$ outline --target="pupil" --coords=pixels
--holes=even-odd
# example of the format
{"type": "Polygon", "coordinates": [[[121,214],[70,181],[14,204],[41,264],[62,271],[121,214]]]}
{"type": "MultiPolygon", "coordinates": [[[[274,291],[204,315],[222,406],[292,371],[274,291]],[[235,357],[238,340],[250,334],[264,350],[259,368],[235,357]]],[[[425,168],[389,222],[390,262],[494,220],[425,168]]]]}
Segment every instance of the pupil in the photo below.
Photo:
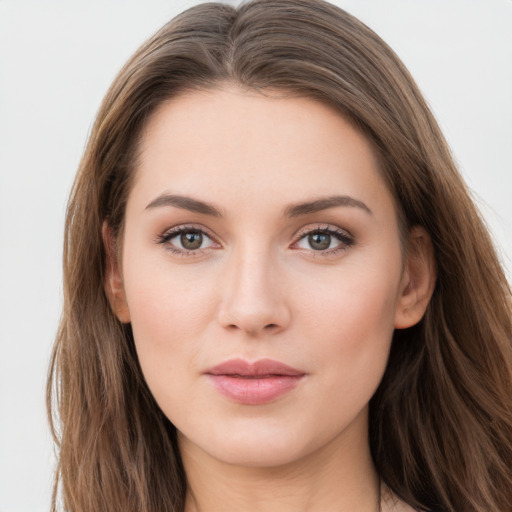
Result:
{"type": "Polygon", "coordinates": [[[313,250],[323,250],[327,249],[330,245],[331,240],[331,236],[329,234],[321,233],[313,233],[308,236],[308,241],[313,250]]]}
{"type": "Polygon", "coordinates": [[[202,245],[202,241],[203,237],[201,233],[196,231],[188,231],[181,234],[180,239],[182,246],[186,249],[192,250],[197,249],[202,245]]]}

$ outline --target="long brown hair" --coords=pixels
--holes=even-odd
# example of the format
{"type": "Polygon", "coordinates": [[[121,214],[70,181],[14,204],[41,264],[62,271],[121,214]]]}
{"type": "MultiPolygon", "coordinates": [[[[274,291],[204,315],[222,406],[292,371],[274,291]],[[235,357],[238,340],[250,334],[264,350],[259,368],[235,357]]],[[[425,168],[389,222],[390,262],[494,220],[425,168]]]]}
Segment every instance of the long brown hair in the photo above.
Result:
{"type": "Polygon", "coordinates": [[[173,427],[157,406],[146,385],[137,360],[130,325],[121,324],[111,310],[104,290],[105,252],[101,232],[106,219],[117,238],[122,234],[124,212],[137,159],[138,142],[149,117],[162,102],[187,89],[213,88],[229,82],[254,91],[276,90],[325,102],[355,124],[377,148],[383,175],[395,199],[404,230],[421,224],[432,237],[437,267],[437,285],[424,319],[415,327],[395,332],[386,374],[370,405],[370,443],[375,464],[383,480],[402,499],[417,509],[441,508],[449,512],[503,512],[512,508],[512,356],[511,293],[486,229],[453,162],[445,140],[412,78],[391,49],[371,30],[341,9],[318,0],[258,0],[235,7],[212,3],[191,8],[167,24],[138,50],[118,75],[101,105],[70,197],[65,230],[63,314],[53,354],[48,387],[48,406],[59,455],[52,510],[56,510],[60,493],[66,510],[74,512],[183,511],[186,482],[173,427]]]}

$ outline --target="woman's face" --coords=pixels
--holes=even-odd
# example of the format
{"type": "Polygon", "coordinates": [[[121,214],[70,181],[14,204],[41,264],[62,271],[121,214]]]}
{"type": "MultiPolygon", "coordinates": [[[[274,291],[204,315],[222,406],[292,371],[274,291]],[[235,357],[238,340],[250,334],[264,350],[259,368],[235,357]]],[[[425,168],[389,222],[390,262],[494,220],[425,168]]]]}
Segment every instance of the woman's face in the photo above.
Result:
{"type": "Polygon", "coordinates": [[[182,449],[231,463],[252,466],[277,466],[324,450],[366,442],[368,403],[385,371],[393,330],[399,324],[406,281],[394,202],[378,171],[378,165],[368,141],[333,110],[310,99],[268,97],[231,88],[184,94],[161,106],[144,132],[135,181],[128,200],[120,270],[110,278],[122,282],[120,320],[131,323],[138,355],[146,381],[161,409],[177,428],[182,449]]]}

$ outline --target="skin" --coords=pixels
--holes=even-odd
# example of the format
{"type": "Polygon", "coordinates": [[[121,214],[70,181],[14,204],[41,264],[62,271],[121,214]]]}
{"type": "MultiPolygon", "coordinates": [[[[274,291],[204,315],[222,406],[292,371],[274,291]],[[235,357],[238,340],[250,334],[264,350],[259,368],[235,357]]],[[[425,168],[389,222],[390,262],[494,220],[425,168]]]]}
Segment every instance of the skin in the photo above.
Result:
{"type": "MultiPolygon", "coordinates": [[[[138,357],[149,387],[163,411],[178,429],[180,449],[189,484],[186,511],[378,511],[379,481],[370,456],[368,438],[368,402],[378,386],[386,366],[394,329],[411,326],[421,319],[432,291],[434,275],[430,241],[421,227],[412,229],[407,248],[401,246],[395,204],[379,172],[377,160],[369,142],[336,112],[312,99],[265,95],[226,86],[219,89],[183,94],[160,106],[144,131],[135,180],[128,200],[120,261],[110,250],[106,290],[120,321],[132,323],[138,357]],[[204,371],[233,357],[251,361],[267,358],[279,361],[305,373],[295,388],[267,404],[254,405],[238,404],[217,391],[204,371]],[[336,195],[352,198],[347,203],[305,212],[292,207],[336,195]],[[198,250],[183,246],[178,230],[184,227],[204,233],[198,250]],[[210,204],[218,213],[191,211],[190,202],[168,198],[171,194],[210,204]],[[307,235],[321,229],[322,240],[328,242],[328,249],[319,249],[307,235]]],[[[410,510],[384,490],[382,510],[410,510]]],[[[107,248],[112,246],[107,225],[104,230],[107,248]]]]}

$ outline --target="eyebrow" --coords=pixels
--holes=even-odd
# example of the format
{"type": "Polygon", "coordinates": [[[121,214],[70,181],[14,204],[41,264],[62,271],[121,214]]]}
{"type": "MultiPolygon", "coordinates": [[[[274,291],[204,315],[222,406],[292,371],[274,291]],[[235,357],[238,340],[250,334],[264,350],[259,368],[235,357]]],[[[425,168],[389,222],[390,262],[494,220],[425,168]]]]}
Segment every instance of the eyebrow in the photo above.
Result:
{"type": "Polygon", "coordinates": [[[185,196],[164,193],[152,201],[146,206],[146,210],[159,207],[171,206],[202,214],[218,217],[222,217],[222,214],[219,209],[208,203],[185,196]]]}
{"type": "Polygon", "coordinates": [[[310,202],[300,203],[287,207],[285,211],[285,216],[290,217],[295,217],[321,211],[335,207],[354,207],[362,209],[368,214],[373,215],[373,213],[365,203],[350,196],[344,195],[336,195],[318,199],[310,202]]]}
{"type": "MultiPolygon", "coordinates": [[[[284,214],[287,217],[295,217],[321,211],[335,207],[354,207],[359,208],[371,215],[374,214],[365,203],[350,196],[344,195],[337,195],[318,199],[307,202],[294,204],[287,207],[284,214]]],[[[218,217],[224,217],[219,209],[209,203],[191,198],[191,197],[173,194],[168,194],[164,193],[152,201],[146,206],[146,210],[161,207],[171,206],[202,214],[218,217]]]]}

